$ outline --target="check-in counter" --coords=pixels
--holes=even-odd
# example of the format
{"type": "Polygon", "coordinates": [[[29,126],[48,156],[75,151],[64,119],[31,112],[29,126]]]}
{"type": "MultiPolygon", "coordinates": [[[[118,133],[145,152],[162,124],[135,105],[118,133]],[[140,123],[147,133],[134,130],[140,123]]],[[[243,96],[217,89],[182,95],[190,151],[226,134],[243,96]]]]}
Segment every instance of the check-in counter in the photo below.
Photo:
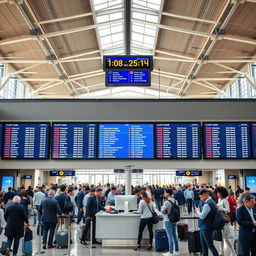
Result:
{"type": "MultiPolygon", "coordinates": [[[[102,246],[121,246],[125,247],[130,246],[134,246],[137,244],[137,240],[140,221],[140,214],[128,213],[124,213],[112,214],[104,212],[99,212],[96,216],[96,238],[102,240],[102,246]]],[[[163,229],[163,222],[162,220],[158,224],[153,225],[153,230],[158,229],[163,229]]],[[[148,230],[146,226],[143,233],[143,240],[149,238],[148,230]]],[[[161,217],[160,211],[156,213],[161,217]]]]}

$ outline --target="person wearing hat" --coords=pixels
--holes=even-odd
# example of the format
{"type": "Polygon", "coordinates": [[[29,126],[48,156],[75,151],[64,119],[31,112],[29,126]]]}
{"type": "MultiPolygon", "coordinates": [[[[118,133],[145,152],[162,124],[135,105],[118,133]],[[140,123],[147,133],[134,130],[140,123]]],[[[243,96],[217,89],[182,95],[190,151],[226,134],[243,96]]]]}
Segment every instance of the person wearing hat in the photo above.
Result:
{"type": "Polygon", "coordinates": [[[96,214],[100,211],[105,211],[105,209],[102,205],[101,203],[102,201],[102,189],[100,188],[90,190],[94,190],[94,194],[88,198],[88,200],[86,206],[85,216],[86,220],[85,228],[84,228],[80,242],[84,245],[88,245],[87,244],[85,241],[87,234],[90,229],[91,224],[92,222],[93,227],[92,236],[92,240],[93,244],[101,244],[96,240],[95,236],[96,224],[96,214]]]}

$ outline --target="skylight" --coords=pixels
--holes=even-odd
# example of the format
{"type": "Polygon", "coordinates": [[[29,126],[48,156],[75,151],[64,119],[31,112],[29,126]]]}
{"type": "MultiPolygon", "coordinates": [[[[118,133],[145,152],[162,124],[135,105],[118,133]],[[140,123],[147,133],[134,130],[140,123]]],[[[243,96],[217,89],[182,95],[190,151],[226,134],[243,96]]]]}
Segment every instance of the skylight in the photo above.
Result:
{"type": "MultiPolygon", "coordinates": [[[[99,42],[103,55],[124,55],[125,53],[124,19],[124,0],[92,0],[96,18],[96,23],[102,25],[98,27],[99,42]],[[118,23],[105,25],[104,27],[104,23],[115,21],[121,20],[118,23]]],[[[163,0],[132,0],[132,22],[131,30],[132,28],[131,39],[131,54],[138,55],[153,55],[157,38],[157,26],[146,23],[148,22],[158,24],[160,20],[160,13],[163,0]]]]}

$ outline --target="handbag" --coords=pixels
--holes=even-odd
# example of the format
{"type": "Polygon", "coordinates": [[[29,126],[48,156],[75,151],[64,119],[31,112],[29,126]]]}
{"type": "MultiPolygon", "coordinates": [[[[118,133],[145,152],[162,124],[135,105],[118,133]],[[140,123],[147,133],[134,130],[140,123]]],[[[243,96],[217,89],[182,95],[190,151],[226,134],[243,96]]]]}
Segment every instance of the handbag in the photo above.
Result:
{"type": "Polygon", "coordinates": [[[214,230],[212,238],[214,239],[212,240],[219,241],[223,241],[222,231],[220,230],[214,230]]]}
{"type": "Polygon", "coordinates": [[[153,224],[155,224],[159,223],[160,219],[156,212],[151,210],[151,207],[150,209],[149,204],[147,204],[147,205],[149,209],[152,214],[152,220],[153,224]]]}

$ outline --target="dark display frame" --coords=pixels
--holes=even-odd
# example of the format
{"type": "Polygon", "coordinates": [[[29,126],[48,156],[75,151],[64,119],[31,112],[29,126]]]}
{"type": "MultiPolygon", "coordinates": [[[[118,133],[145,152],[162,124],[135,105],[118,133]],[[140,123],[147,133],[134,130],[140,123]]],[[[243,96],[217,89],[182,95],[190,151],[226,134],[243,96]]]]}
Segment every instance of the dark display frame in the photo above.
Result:
{"type": "Polygon", "coordinates": [[[98,160],[98,129],[99,127],[97,122],[51,122],[51,139],[49,145],[50,143],[50,156],[52,160],[98,160]],[[96,126],[96,157],[94,158],[58,158],[52,157],[53,139],[54,141],[53,125],[55,124],[95,124],[96,126]]]}
{"type": "Polygon", "coordinates": [[[2,138],[1,156],[1,160],[50,160],[50,153],[51,147],[50,143],[51,137],[51,122],[2,122],[3,125],[2,138]],[[5,158],[3,157],[4,151],[5,139],[4,141],[5,135],[5,124],[47,124],[48,126],[49,133],[48,134],[48,143],[47,147],[48,153],[46,158],[5,158]]]}
{"type": "Polygon", "coordinates": [[[228,121],[230,122],[224,121],[212,121],[206,122],[208,121],[203,121],[202,124],[202,145],[203,159],[206,160],[248,160],[253,159],[252,156],[252,137],[251,128],[252,130],[251,124],[255,122],[249,121],[242,122],[240,121],[228,121]],[[204,130],[205,124],[215,124],[217,123],[221,123],[219,124],[223,123],[232,124],[245,124],[243,123],[249,124],[249,141],[250,143],[249,152],[251,156],[247,158],[207,158],[206,156],[206,152],[205,147],[206,149],[205,140],[205,128],[204,130]]]}

